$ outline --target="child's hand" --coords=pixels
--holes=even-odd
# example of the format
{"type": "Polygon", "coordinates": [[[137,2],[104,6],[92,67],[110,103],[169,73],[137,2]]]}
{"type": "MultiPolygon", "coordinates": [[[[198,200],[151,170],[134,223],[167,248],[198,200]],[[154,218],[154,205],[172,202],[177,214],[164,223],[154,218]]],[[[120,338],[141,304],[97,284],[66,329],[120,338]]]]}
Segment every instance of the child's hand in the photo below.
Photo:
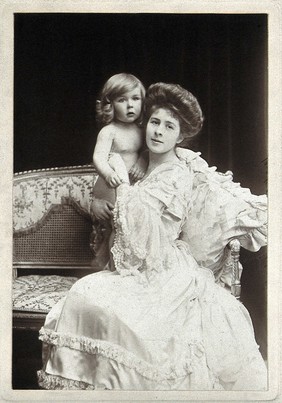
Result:
{"type": "Polygon", "coordinates": [[[108,162],[110,166],[115,172],[118,176],[120,180],[120,183],[129,183],[129,179],[127,170],[124,162],[122,158],[119,154],[114,153],[109,157],[108,162]]]}
{"type": "Polygon", "coordinates": [[[114,188],[120,185],[122,182],[121,180],[115,171],[112,172],[112,173],[104,178],[108,185],[114,188]]]}
{"type": "Polygon", "coordinates": [[[129,172],[130,178],[134,181],[136,181],[142,179],[145,174],[147,167],[147,162],[142,159],[139,159],[131,168],[129,172]]]}

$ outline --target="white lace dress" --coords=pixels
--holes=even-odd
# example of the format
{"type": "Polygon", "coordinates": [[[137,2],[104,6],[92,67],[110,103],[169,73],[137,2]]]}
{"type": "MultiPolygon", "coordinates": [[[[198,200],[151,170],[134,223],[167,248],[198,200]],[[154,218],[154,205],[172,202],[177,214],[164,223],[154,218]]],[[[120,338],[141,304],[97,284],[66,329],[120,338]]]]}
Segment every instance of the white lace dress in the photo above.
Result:
{"type": "MultiPolygon", "coordinates": [[[[179,239],[184,226],[189,226],[189,213],[195,212],[195,172],[201,172],[191,168],[197,155],[186,153],[178,163],[164,163],[157,168],[145,179],[132,186],[126,185],[120,186],[115,211],[116,239],[112,250],[116,267],[116,272],[104,271],[89,275],[76,282],[65,299],[61,300],[48,315],[44,326],[40,332],[40,339],[49,347],[43,369],[38,372],[39,385],[48,389],[105,389],[138,390],[211,390],[215,389],[256,390],[266,389],[266,369],[255,340],[251,321],[247,310],[226,290],[215,283],[215,278],[212,271],[201,266],[192,255],[188,240],[193,236],[187,231],[187,241],[179,239]]],[[[240,190],[242,206],[249,206],[248,219],[254,212],[254,208],[240,190]]],[[[264,222],[252,226],[250,238],[258,239],[256,232],[261,230],[264,222]]],[[[235,198],[237,186],[231,186],[235,198]]],[[[191,219],[192,228],[196,223],[191,219]]]]}

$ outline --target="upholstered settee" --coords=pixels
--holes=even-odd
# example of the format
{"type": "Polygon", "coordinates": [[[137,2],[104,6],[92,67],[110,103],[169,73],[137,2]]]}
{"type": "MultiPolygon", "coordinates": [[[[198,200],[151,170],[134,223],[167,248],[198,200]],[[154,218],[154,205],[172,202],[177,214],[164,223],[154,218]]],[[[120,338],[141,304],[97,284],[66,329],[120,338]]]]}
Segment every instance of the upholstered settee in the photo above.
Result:
{"type": "Polygon", "coordinates": [[[43,323],[46,315],[55,303],[64,296],[78,278],[89,273],[101,269],[95,259],[95,243],[99,238],[97,230],[101,236],[103,235],[101,225],[90,218],[90,208],[93,197],[93,189],[97,176],[92,165],[74,167],[45,169],[14,174],[13,199],[13,271],[13,324],[15,328],[39,329],[43,323]]]}
{"type": "MultiPolygon", "coordinates": [[[[91,204],[94,198],[93,191],[94,185],[97,179],[97,173],[92,165],[44,169],[14,174],[13,201],[13,219],[14,223],[13,248],[13,326],[17,329],[26,329],[37,330],[43,325],[45,317],[55,303],[64,296],[79,277],[102,269],[105,262],[103,258],[106,249],[103,240],[107,237],[106,230],[91,214],[91,204]]],[[[240,295],[240,273],[239,256],[240,244],[237,239],[232,239],[228,244],[223,254],[225,260],[221,262],[222,272],[232,273],[231,291],[238,299],[240,295]]]]}

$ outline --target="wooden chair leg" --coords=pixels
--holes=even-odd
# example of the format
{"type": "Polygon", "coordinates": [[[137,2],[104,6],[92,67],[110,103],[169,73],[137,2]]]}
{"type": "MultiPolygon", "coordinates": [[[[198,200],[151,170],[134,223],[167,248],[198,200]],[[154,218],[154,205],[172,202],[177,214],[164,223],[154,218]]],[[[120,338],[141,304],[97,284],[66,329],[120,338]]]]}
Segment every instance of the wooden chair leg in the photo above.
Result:
{"type": "Polygon", "coordinates": [[[239,240],[235,239],[234,239],[229,242],[228,247],[229,247],[231,251],[232,269],[232,275],[231,292],[235,297],[236,299],[240,300],[241,290],[240,273],[239,266],[240,248],[241,246],[239,240]]]}

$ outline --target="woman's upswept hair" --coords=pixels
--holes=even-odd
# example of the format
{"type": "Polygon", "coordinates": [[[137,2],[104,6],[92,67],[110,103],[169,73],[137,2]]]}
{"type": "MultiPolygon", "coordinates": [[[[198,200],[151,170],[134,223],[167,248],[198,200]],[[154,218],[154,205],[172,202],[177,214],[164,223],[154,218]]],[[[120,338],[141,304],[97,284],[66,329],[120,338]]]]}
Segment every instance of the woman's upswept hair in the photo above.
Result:
{"type": "Polygon", "coordinates": [[[156,109],[161,108],[169,109],[174,116],[178,118],[180,123],[181,133],[183,135],[184,139],[181,145],[184,145],[185,141],[199,133],[203,125],[203,114],[199,104],[195,96],[190,92],[177,84],[168,84],[160,82],[151,85],[148,89],[145,101],[145,119],[148,120],[151,115],[156,109]]]}
{"type": "MultiPolygon", "coordinates": [[[[145,96],[145,89],[143,85],[139,79],[132,74],[124,73],[120,73],[110,77],[104,85],[101,91],[99,99],[96,102],[96,118],[99,123],[103,126],[108,124],[112,122],[114,118],[114,113],[113,100],[127,92],[133,90],[138,87],[140,88],[142,103],[143,103],[145,96]]],[[[143,112],[137,121],[137,123],[141,123],[143,116],[143,112]]]]}

